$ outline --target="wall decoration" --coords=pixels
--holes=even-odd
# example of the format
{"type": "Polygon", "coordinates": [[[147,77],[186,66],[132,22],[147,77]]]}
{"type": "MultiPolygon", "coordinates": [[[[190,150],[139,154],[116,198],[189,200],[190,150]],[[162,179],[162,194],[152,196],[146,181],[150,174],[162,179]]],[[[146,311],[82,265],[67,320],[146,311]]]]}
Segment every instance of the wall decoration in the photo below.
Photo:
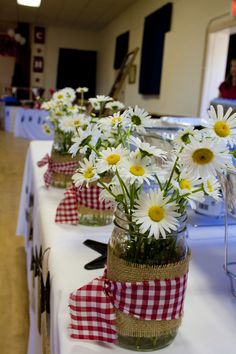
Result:
{"type": "Polygon", "coordinates": [[[123,33],[116,38],[115,56],[114,61],[114,69],[120,69],[124,59],[128,52],[129,44],[129,31],[128,31],[124,33],[123,33]]]}
{"type": "Polygon", "coordinates": [[[35,26],[34,29],[34,43],[43,44],[45,43],[45,28],[43,27],[35,26]]]}
{"type": "Polygon", "coordinates": [[[34,29],[34,33],[32,45],[32,54],[31,75],[31,87],[38,88],[43,88],[44,84],[44,80],[45,60],[45,51],[46,33],[45,28],[40,26],[35,26],[34,29]]]}
{"type": "Polygon", "coordinates": [[[37,73],[42,73],[44,70],[44,58],[40,56],[34,56],[33,61],[33,71],[37,73]]]}
{"type": "Polygon", "coordinates": [[[162,70],[162,66],[164,51],[165,33],[169,31],[171,27],[172,9],[172,3],[168,3],[162,7],[145,18],[145,21],[143,37],[141,59],[140,73],[139,86],[139,93],[147,95],[160,95],[161,79],[162,70]]]}
{"type": "Polygon", "coordinates": [[[113,97],[114,99],[118,99],[118,97],[121,91],[123,84],[124,84],[127,77],[129,75],[130,69],[134,62],[136,56],[139,50],[139,48],[135,48],[134,50],[128,53],[127,54],[125,57],[121,67],[109,93],[109,96],[113,97]]]}

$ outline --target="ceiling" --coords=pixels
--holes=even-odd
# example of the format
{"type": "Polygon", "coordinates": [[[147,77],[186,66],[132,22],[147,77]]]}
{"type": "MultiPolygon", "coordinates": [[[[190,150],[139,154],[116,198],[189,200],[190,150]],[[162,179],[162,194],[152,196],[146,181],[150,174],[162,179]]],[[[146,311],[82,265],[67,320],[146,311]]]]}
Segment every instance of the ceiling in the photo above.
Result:
{"type": "Polygon", "coordinates": [[[43,25],[66,26],[75,27],[87,30],[100,30],[111,21],[137,0],[42,0],[40,8],[35,8],[17,5],[16,0],[0,0],[0,27],[9,27],[10,24],[15,24],[18,22],[28,22],[34,24],[43,25]]]}

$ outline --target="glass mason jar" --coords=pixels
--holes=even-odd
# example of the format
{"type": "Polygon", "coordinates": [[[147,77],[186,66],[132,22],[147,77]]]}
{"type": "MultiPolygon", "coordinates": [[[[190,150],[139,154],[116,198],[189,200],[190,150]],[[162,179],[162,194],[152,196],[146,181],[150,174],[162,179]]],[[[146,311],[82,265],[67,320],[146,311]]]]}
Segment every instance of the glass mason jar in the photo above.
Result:
{"type": "MultiPolygon", "coordinates": [[[[115,213],[114,227],[110,241],[110,246],[113,252],[117,257],[121,258],[130,263],[134,263],[140,265],[161,266],[172,263],[176,263],[185,259],[188,254],[188,249],[186,239],[187,233],[186,222],[187,218],[186,213],[179,218],[179,224],[178,229],[167,236],[166,239],[158,239],[147,237],[147,235],[142,235],[135,233],[135,229],[137,230],[135,223],[129,222],[125,214],[119,205],[115,213]]],[[[140,351],[150,351],[160,349],[172,343],[172,342],[176,336],[178,328],[161,333],[153,337],[153,334],[144,337],[123,335],[119,332],[119,325],[118,327],[118,344],[122,347],[133,350],[140,351]]],[[[107,270],[109,279],[109,262],[108,260],[107,270]]],[[[142,282],[144,279],[140,279],[142,282]]]]}
{"type": "Polygon", "coordinates": [[[80,205],[78,207],[79,224],[89,226],[104,226],[112,223],[113,217],[114,212],[113,209],[106,210],[102,210],[96,209],[89,207],[87,207],[80,205]]]}
{"type": "MultiPolygon", "coordinates": [[[[112,223],[113,219],[114,211],[112,204],[110,208],[102,208],[102,203],[99,199],[99,194],[102,189],[101,188],[97,189],[97,183],[95,182],[91,183],[90,187],[87,189],[85,188],[82,193],[86,193],[90,194],[87,199],[88,201],[93,200],[94,203],[94,200],[96,205],[101,208],[96,208],[88,206],[84,206],[83,203],[79,203],[78,207],[78,211],[79,223],[80,224],[88,226],[104,226],[112,223]],[[94,188],[94,190],[91,189],[94,188]],[[97,203],[96,200],[97,198],[97,203]]],[[[107,183],[111,181],[111,176],[105,176],[107,177],[103,177],[103,182],[107,183]]]]}
{"type": "MultiPolygon", "coordinates": [[[[52,176],[52,185],[53,187],[62,188],[66,188],[72,185],[72,175],[74,174],[69,174],[61,173],[53,171],[52,176]]],[[[73,158],[72,159],[71,154],[62,154],[59,152],[52,149],[51,154],[51,158],[53,163],[59,163],[57,164],[64,163],[77,162],[77,166],[78,165],[81,158],[79,155],[78,155],[73,158]]],[[[75,169],[76,171],[76,166],[75,169]]]]}

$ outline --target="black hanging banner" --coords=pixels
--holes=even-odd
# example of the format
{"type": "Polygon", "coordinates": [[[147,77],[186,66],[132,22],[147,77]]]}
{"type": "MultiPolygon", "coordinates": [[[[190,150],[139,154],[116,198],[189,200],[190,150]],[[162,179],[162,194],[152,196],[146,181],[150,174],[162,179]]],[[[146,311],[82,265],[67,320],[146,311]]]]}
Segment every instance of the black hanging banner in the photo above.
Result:
{"type": "Polygon", "coordinates": [[[128,52],[129,42],[129,31],[126,32],[118,36],[116,39],[115,57],[114,62],[114,69],[120,69],[124,59],[128,52]]]}
{"type": "Polygon", "coordinates": [[[145,18],[144,30],[143,37],[141,59],[140,77],[139,86],[139,93],[147,95],[160,95],[161,78],[163,57],[164,47],[165,33],[169,31],[171,27],[172,7],[172,3],[168,3],[156,11],[145,18]]]}

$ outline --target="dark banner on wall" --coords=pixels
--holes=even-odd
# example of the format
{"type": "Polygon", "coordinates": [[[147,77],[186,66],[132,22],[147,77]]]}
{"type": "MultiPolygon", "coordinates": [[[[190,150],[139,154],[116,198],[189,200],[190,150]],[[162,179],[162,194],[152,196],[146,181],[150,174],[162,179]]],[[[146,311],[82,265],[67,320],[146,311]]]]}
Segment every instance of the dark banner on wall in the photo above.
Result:
{"type": "Polygon", "coordinates": [[[165,33],[170,30],[171,25],[172,9],[172,3],[169,3],[164,6],[158,10],[146,17],[145,20],[143,37],[141,59],[140,77],[139,88],[139,93],[149,95],[159,95],[160,93],[161,78],[164,46],[165,33]]]}

